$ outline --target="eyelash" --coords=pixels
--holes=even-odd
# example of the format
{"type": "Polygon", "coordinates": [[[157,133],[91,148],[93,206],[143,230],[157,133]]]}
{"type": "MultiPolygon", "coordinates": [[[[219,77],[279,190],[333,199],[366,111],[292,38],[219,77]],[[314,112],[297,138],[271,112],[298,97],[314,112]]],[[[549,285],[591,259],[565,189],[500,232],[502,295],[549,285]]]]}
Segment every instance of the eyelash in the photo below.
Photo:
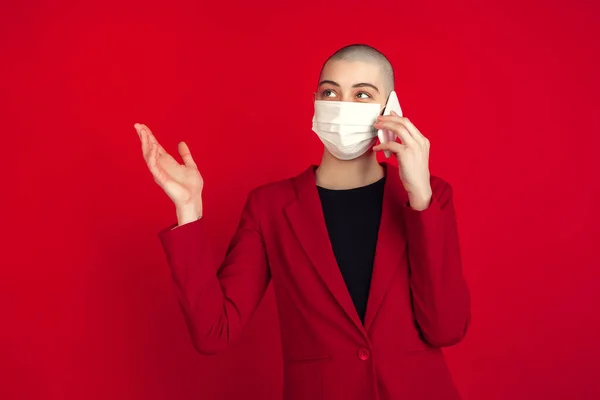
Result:
{"type": "MultiPolygon", "coordinates": [[[[359,99],[363,100],[372,98],[372,96],[366,92],[361,91],[356,94],[357,96],[359,95],[363,95],[363,94],[367,96],[366,98],[360,98],[359,96],[359,99]]],[[[328,92],[334,92],[334,91],[330,89],[327,89],[323,91],[322,94],[324,97],[329,97],[328,94],[328,92]]]]}

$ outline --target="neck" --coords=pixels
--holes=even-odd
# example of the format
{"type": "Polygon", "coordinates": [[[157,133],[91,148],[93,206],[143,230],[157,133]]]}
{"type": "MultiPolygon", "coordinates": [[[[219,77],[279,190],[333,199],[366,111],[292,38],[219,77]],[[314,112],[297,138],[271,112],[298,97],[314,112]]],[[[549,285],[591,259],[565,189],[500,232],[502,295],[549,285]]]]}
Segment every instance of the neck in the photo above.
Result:
{"type": "Polygon", "coordinates": [[[320,164],[315,173],[317,185],[324,188],[331,189],[350,189],[365,186],[375,182],[383,178],[385,173],[384,168],[377,162],[376,153],[369,151],[363,155],[353,160],[345,161],[340,160],[331,155],[327,150],[325,150],[320,164]]]}

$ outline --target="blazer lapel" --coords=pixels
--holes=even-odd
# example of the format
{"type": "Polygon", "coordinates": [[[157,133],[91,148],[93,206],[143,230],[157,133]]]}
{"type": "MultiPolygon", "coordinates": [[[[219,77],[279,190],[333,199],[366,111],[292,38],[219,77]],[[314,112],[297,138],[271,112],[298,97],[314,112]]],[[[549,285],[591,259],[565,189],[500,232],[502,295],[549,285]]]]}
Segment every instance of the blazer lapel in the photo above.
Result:
{"type": "Polygon", "coordinates": [[[359,318],[336,261],[331,244],[317,189],[315,175],[315,166],[312,166],[296,178],[294,183],[297,199],[285,207],[285,213],[297,238],[314,267],[336,300],[347,315],[366,337],[366,331],[359,318]]]}
{"type": "Polygon", "coordinates": [[[399,269],[406,247],[406,239],[404,234],[402,208],[408,203],[408,196],[402,185],[398,173],[398,168],[384,162],[386,170],[386,180],[384,188],[384,193],[380,226],[377,241],[373,271],[365,319],[365,329],[368,331],[382,303],[394,275],[399,269]]]}

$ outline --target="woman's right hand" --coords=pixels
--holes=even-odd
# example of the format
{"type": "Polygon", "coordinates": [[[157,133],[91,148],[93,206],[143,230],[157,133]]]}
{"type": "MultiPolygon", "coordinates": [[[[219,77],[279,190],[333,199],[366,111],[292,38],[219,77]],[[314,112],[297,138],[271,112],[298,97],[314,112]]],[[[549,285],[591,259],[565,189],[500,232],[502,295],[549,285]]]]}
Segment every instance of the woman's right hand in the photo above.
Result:
{"type": "Polygon", "coordinates": [[[196,220],[202,217],[202,197],[203,181],[187,145],[183,142],[179,143],[178,148],[183,164],[179,163],[170,155],[164,149],[157,141],[150,130],[146,125],[137,123],[134,126],[141,141],[143,156],[148,167],[153,176],[155,181],[165,192],[173,202],[176,208],[179,225],[196,220]]]}

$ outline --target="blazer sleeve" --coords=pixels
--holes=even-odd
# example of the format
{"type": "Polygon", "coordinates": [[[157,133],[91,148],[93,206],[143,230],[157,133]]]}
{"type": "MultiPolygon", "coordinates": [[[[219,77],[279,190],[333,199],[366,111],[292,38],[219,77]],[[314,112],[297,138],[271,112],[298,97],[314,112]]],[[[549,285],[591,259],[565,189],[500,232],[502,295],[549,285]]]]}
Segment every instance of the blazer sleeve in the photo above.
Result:
{"type": "Polygon", "coordinates": [[[264,294],[270,280],[270,272],[267,260],[264,241],[260,229],[254,192],[251,192],[247,199],[237,228],[228,248],[224,259],[216,257],[210,242],[210,233],[203,219],[180,226],[176,229],[168,228],[160,232],[159,236],[169,265],[171,269],[179,303],[182,309],[195,348],[202,354],[214,354],[224,350],[239,333],[256,309],[264,294]]]}
{"type": "Polygon", "coordinates": [[[408,247],[408,254],[410,269],[410,286],[415,318],[425,341],[435,347],[451,346],[462,340],[470,323],[470,294],[462,270],[460,249],[451,186],[440,178],[432,177],[431,181],[433,194],[430,206],[425,210],[417,211],[406,205],[405,210],[405,220],[407,225],[408,247]]]}

